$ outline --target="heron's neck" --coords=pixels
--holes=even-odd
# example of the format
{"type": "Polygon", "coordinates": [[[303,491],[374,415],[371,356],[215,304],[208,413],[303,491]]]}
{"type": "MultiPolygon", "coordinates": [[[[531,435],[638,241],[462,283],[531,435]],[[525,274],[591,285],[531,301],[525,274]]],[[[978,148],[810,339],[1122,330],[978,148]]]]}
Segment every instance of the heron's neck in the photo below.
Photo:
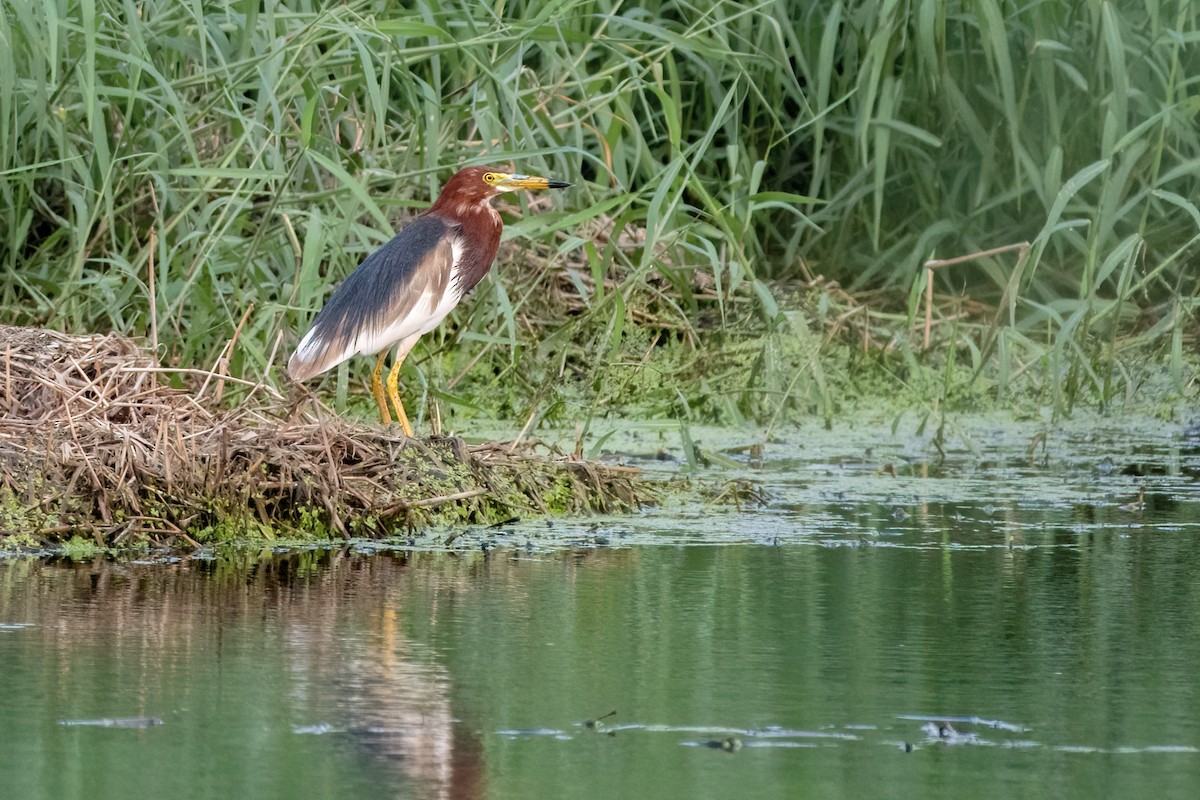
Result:
{"type": "Polygon", "coordinates": [[[463,234],[469,238],[474,238],[486,232],[490,234],[494,228],[497,234],[502,228],[502,220],[498,212],[494,209],[489,200],[470,202],[466,201],[434,205],[429,212],[440,216],[459,226],[463,234]]]}
{"type": "Polygon", "coordinates": [[[433,207],[429,213],[437,215],[457,226],[461,257],[455,266],[458,276],[458,284],[463,294],[469,292],[489,271],[495,258],[500,240],[503,225],[500,215],[487,201],[461,205],[451,204],[447,207],[433,207]]]}

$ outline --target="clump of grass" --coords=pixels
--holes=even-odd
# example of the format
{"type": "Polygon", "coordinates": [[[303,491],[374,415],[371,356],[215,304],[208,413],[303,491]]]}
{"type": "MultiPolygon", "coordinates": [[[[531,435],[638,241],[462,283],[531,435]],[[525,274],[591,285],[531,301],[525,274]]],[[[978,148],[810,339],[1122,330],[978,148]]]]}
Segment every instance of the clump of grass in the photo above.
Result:
{"type": "MultiPolygon", "coordinates": [[[[454,165],[495,161],[577,182],[561,200],[503,208],[509,245],[498,277],[422,345],[405,377],[411,392],[465,414],[489,405],[515,418],[589,417],[665,374],[653,413],[778,422],[796,411],[834,414],[840,338],[828,334],[829,314],[859,311],[891,359],[941,373],[943,390],[916,393],[941,400],[963,372],[1001,399],[1037,381],[1037,398],[1063,412],[1079,401],[1122,402],[1139,391],[1130,352],[1157,354],[1182,392],[1188,384],[1185,343],[1196,314],[1200,130],[1195,124],[1200,7],[1114,2],[1077,7],[1069,4],[720,2],[699,8],[671,2],[420,3],[402,10],[389,3],[189,4],[151,0],[143,3],[14,4],[0,13],[0,304],[12,322],[145,336],[166,362],[282,387],[278,366],[329,289],[433,194],[454,165]],[[1021,241],[1032,244],[1021,271],[999,255],[933,273],[923,263],[1021,241]],[[787,303],[830,279],[856,294],[882,289],[909,300],[873,308],[818,289],[814,305],[787,303]],[[915,335],[928,279],[943,299],[931,348],[915,335]],[[956,325],[956,296],[1001,310],[956,325]],[[581,386],[574,409],[556,391],[567,374],[581,386]]],[[[355,402],[368,365],[351,365],[330,378],[339,409],[355,402]]],[[[230,383],[224,399],[239,402],[248,390],[230,383]]]]}

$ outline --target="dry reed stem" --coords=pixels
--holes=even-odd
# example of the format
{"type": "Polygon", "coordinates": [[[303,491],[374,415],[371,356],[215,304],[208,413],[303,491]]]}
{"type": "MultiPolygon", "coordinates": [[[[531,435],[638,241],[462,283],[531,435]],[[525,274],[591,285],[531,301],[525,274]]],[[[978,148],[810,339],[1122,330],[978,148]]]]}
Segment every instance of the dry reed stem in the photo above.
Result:
{"type": "Polygon", "coordinates": [[[1019,253],[1017,264],[1019,267],[1028,255],[1031,247],[1030,242],[1020,242],[947,259],[930,259],[923,264],[926,271],[925,311],[924,324],[923,349],[928,350],[931,344],[933,321],[933,308],[934,302],[933,279],[935,270],[1015,251],[1019,253]]]}

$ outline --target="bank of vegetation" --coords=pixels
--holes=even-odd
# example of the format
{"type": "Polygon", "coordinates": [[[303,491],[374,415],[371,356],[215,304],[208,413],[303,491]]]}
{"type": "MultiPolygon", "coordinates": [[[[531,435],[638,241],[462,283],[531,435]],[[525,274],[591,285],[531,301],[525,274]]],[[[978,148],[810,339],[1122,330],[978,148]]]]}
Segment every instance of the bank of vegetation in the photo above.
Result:
{"type": "MultiPolygon", "coordinates": [[[[1190,3],[806,2],[625,3],[618,0],[480,3],[203,3],[52,0],[5,4],[0,20],[0,311],[9,324],[140,337],[166,367],[227,375],[222,402],[231,409],[270,390],[292,401],[302,396],[281,374],[287,354],[333,285],[427,202],[457,165],[486,162],[572,180],[569,192],[499,204],[509,225],[496,274],[413,354],[402,378],[425,431],[433,417],[454,432],[485,416],[523,427],[576,424],[595,442],[614,415],[775,427],[881,400],[934,411],[1000,407],[1062,414],[1082,405],[1169,414],[1196,396],[1200,146],[1200,7],[1190,3]]],[[[335,410],[370,421],[369,363],[348,363],[316,388],[335,410]]],[[[164,379],[194,390],[202,379],[178,370],[164,379]]]]}
{"type": "Polygon", "coordinates": [[[216,379],[191,392],[170,387],[164,379],[172,373],[131,340],[115,335],[70,336],[38,329],[0,326],[0,355],[4,364],[0,401],[0,546],[35,548],[67,539],[90,547],[203,546],[239,539],[304,539],[406,537],[423,528],[504,523],[531,515],[630,511],[654,498],[637,470],[522,448],[518,442],[470,445],[452,436],[415,438],[289,405],[263,384],[249,388],[265,397],[223,410],[218,399],[229,380],[216,379]]]}

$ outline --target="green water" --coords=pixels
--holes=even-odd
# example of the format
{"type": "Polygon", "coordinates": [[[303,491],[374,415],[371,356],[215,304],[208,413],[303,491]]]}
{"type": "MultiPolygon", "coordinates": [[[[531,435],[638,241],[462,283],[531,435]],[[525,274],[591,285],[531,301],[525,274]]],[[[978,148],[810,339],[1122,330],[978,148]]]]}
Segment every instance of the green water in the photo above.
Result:
{"type": "Polygon", "coordinates": [[[755,480],[768,491],[767,505],[751,509],[693,504],[576,525],[532,523],[459,536],[452,553],[358,544],[343,550],[240,554],[161,563],[0,561],[0,796],[7,798],[492,798],[971,797],[1140,798],[1195,797],[1200,780],[1200,496],[1198,460],[1178,431],[1070,430],[1031,454],[1025,438],[981,429],[942,463],[931,457],[927,438],[891,439],[866,430],[774,443],[724,473],[755,480]]]}

